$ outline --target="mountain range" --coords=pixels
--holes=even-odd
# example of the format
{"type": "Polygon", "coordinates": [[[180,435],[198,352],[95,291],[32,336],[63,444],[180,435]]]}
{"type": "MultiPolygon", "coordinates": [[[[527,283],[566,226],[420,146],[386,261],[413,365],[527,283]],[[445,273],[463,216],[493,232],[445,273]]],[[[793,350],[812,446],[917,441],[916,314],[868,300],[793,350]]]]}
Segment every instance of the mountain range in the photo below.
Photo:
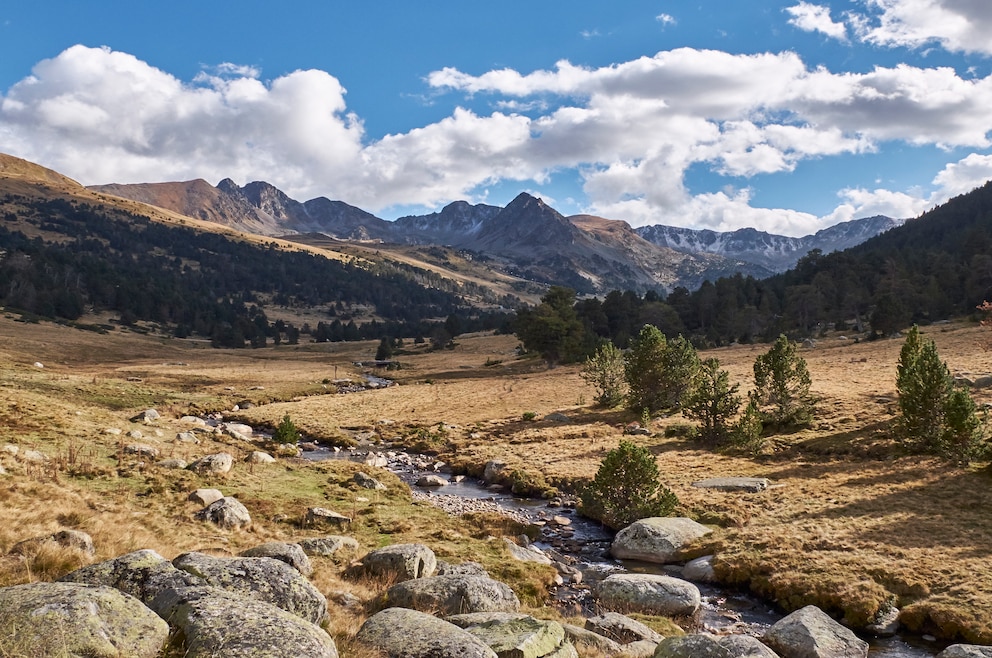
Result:
{"type": "Polygon", "coordinates": [[[455,201],[438,212],[387,221],[357,207],[320,197],[300,203],[267,182],[257,181],[241,186],[226,178],[215,187],[202,180],[180,182],[91,186],[91,190],[164,208],[177,213],[241,231],[308,242],[313,236],[357,243],[373,243],[386,250],[391,245],[441,245],[465,252],[496,270],[531,281],[569,286],[581,293],[604,293],[614,289],[646,290],[651,289],[696,288],[704,281],[738,273],[762,278],[789,268],[813,248],[827,253],[852,246],[902,223],[882,216],[846,222],[798,239],[746,229],[725,233],[657,225],[634,229],[626,222],[588,215],[565,216],[539,199],[523,192],[505,207],[455,201]]]}

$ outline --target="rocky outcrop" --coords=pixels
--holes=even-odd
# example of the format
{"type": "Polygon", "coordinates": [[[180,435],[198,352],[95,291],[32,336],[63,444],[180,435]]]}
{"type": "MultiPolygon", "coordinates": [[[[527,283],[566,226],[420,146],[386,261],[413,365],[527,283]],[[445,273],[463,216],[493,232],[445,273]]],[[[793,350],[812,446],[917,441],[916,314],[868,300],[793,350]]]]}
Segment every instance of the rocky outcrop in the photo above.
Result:
{"type": "Polygon", "coordinates": [[[317,658],[338,658],[334,642],[327,633],[314,624],[271,604],[212,587],[191,587],[163,591],[151,603],[151,607],[184,637],[185,658],[213,658],[217,656],[228,658],[296,658],[302,656],[317,658]]]}
{"type": "Polygon", "coordinates": [[[585,620],[585,629],[594,632],[620,644],[627,644],[642,640],[649,640],[656,643],[661,641],[663,637],[655,631],[638,621],[616,612],[607,612],[585,620]]]}
{"type": "Polygon", "coordinates": [[[606,609],[615,610],[634,611],[669,616],[694,616],[702,603],[700,593],[696,586],[684,580],[668,576],[644,574],[619,574],[609,576],[600,583],[597,592],[599,604],[606,609]]]}
{"type": "Polygon", "coordinates": [[[654,654],[654,658],[736,658],[730,650],[721,645],[717,638],[706,635],[688,635],[684,636],[666,638],[659,643],[654,654]]]}
{"type": "Polygon", "coordinates": [[[240,557],[265,557],[279,560],[293,567],[304,576],[308,577],[312,575],[313,569],[309,559],[299,544],[280,542],[268,542],[251,548],[240,553],[240,557]]]}
{"type": "Polygon", "coordinates": [[[855,636],[853,632],[841,625],[815,606],[807,606],[788,615],[771,626],[761,641],[786,658],[866,658],[869,645],[855,636]]]}
{"type": "Polygon", "coordinates": [[[134,552],[106,561],[83,567],[64,576],[60,581],[67,582],[111,587],[136,598],[147,604],[163,590],[203,584],[203,580],[187,572],[176,568],[171,562],[152,550],[147,549],[134,552]]]}
{"type": "Polygon", "coordinates": [[[66,529],[52,534],[36,537],[18,542],[9,550],[13,554],[19,554],[23,555],[30,552],[39,550],[43,544],[51,543],[66,548],[70,548],[78,550],[91,557],[96,553],[93,541],[89,534],[81,531],[66,529]]]}
{"type": "Polygon", "coordinates": [[[249,526],[251,522],[251,518],[246,507],[233,497],[224,497],[212,503],[195,514],[195,519],[212,522],[222,528],[228,529],[249,526]]]}
{"type": "Polygon", "coordinates": [[[693,542],[713,531],[689,518],[654,517],[640,520],[618,532],[611,547],[611,554],[617,559],[633,559],[662,564],[677,561],[680,551],[693,542]]]}
{"type": "Polygon", "coordinates": [[[329,556],[333,555],[339,551],[347,549],[353,550],[357,550],[359,547],[358,541],[350,537],[330,535],[325,537],[300,539],[297,543],[307,556],[329,556]]]}
{"type": "Polygon", "coordinates": [[[29,656],[85,656],[95,658],[115,658],[122,655],[137,658],[152,658],[158,655],[168,639],[169,626],[138,600],[109,587],[63,582],[37,583],[0,588],[0,653],[29,656]]]}
{"type": "Polygon", "coordinates": [[[366,572],[379,576],[394,577],[398,582],[412,579],[430,577],[435,573],[437,566],[435,554],[430,548],[422,544],[395,544],[372,551],[362,558],[361,563],[366,572]]]}
{"type": "Polygon", "coordinates": [[[442,615],[451,615],[475,612],[516,612],[519,608],[519,601],[511,589],[505,584],[487,577],[479,576],[450,575],[416,579],[399,583],[390,588],[386,594],[390,606],[436,612],[442,615]]]}
{"type": "Polygon", "coordinates": [[[454,625],[425,613],[403,608],[389,608],[372,616],[363,624],[356,637],[360,641],[383,652],[390,658],[497,658],[495,652],[477,637],[454,625]]]}

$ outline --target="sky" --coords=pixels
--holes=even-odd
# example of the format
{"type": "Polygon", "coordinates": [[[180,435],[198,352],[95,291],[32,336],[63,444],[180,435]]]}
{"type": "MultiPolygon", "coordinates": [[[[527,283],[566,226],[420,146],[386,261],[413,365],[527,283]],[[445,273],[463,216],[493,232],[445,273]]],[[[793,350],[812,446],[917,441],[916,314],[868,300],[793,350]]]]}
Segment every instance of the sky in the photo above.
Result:
{"type": "Polygon", "coordinates": [[[438,210],[455,199],[504,206],[522,191],[539,196],[565,215],[589,213],[638,225],[661,224],[725,231],[748,227],[799,237],[842,221],[880,214],[907,219],[992,179],[992,3],[987,0],[625,0],[505,0],[485,3],[456,0],[303,1],[275,3],[258,0],[141,2],[114,0],[37,0],[0,4],[0,150],[56,170],[86,184],[232,179],[240,185],[263,179],[301,201],[321,196],[355,205],[386,219],[438,210]]]}

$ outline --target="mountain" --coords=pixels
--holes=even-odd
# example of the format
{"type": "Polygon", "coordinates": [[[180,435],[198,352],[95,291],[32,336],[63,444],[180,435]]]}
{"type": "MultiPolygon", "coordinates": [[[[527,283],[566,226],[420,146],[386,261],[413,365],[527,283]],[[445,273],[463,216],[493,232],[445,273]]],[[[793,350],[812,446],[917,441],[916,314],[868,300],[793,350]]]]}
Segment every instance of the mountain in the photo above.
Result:
{"type": "Polygon", "coordinates": [[[419,244],[453,244],[475,236],[491,220],[502,211],[501,207],[482,204],[472,205],[465,201],[457,201],[449,204],[440,211],[428,215],[399,217],[394,223],[407,237],[408,241],[419,244]]]}
{"type": "Polygon", "coordinates": [[[846,222],[823,229],[814,234],[798,238],[776,235],[750,228],[745,228],[730,232],[717,232],[710,230],[698,230],[661,225],[646,226],[635,229],[638,234],[652,243],[687,253],[712,253],[757,264],[774,272],[782,272],[789,269],[811,250],[818,249],[825,254],[850,248],[899,225],[904,222],[880,215],[846,222]]]}

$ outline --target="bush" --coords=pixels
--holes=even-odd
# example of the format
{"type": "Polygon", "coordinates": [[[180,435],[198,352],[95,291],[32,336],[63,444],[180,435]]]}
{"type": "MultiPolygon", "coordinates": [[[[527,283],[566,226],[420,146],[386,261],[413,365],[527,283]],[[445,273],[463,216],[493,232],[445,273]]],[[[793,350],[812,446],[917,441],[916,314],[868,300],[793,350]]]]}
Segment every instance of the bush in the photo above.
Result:
{"type": "Polygon", "coordinates": [[[581,495],[582,505],[581,510],[584,515],[597,519],[613,529],[621,529],[642,518],[671,515],[679,502],[674,493],[660,483],[658,468],[654,457],[646,448],[640,447],[628,441],[621,441],[620,446],[610,451],[603,460],[593,481],[586,486],[581,495]]]}
{"type": "Polygon", "coordinates": [[[741,403],[741,397],[737,394],[738,384],[730,385],[728,372],[719,369],[719,360],[710,357],[703,362],[690,390],[685,398],[684,411],[686,416],[701,423],[698,435],[701,440],[713,446],[718,446],[727,442],[729,431],[728,422],[737,412],[741,403]]]}
{"type": "Polygon", "coordinates": [[[611,342],[604,342],[596,351],[592,357],[587,358],[581,373],[582,378],[588,383],[596,388],[597,392],[595,399],[598,404],[608,407],[614,407],[620,404],[624,399],[626,386],[623,353],[611,342]]]}
{"type": "Polygon", "coordinates": [[[298,443],[301,437],[298,430],[288,414],[286,414],[274,432],[272,437],[273,441],[279,444],[293,444],[298,443]]]}
{"type": "Polygon", "coordinates": [[[759,410],[755,402],[751,400],[733,428],[730,438],[730,445],[734,448],[740,450],[753,456],[759,454],[764,446],[763,429],[759,410]]]}
{"type": "Polygon", "coordinates": [[[789,341],[784,335],[780,335],[770,350],[757,358],[753,366],[755,386],[750,397],[762,413],[762,422],[781,427],[807,427],[812,421],[814,409],[814,400],[810,391],[811,381],[805,360],[797,354],[797,345],[789,341]]]}

